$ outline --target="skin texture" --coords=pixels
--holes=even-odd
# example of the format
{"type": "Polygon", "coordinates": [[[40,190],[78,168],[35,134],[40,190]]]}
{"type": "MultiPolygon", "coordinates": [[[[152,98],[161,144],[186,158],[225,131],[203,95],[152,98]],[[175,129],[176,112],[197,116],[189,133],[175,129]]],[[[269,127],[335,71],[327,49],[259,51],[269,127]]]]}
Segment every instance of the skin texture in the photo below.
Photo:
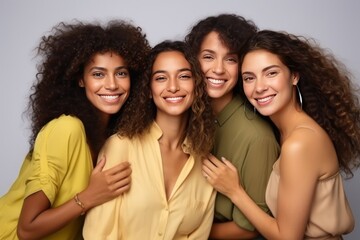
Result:
{"type": "Polygon", "coordinates": [[[232,53],[229,49],[221,40],[217,32],[213,31],[206,35],[201,45],[198,57],[203,73],[205,74],[207,86],[207,91],[211,99],[212,106],[215,113],[219,113],[231,100],[233,96],[233,90],[237,83],[238,79],[238,58],[236,53],[232,53]]]}
{"type": "MultiPolygon", "coordinates": [[[[198,58],[200,62],[202,70],[206,77],[207,91],[211,99],[212,108],[215,114],[220,112],[232,99],[234,94],[234,88],[236,87],[238,80],[239,63],[237,54],[231,52],[229,48],[221,41],[217,32],[212,31],[204,38],[198,58]]],[[[223,223],[214,223],[211,232],[210,237],[213,239],[220,239],[224,238],[229,239],[240,236],[245,239],[254,237],[258,235],[257,232],[248,231],[239,227],[235,222],[231,221],[223,223]]]]}
{"type": "Polygon", "coordinates": [[[165,52],[159,54],[153,65],[153,71],[151,85],[152,94],[151,95],[157,108],[157,115],[161,114],[170,115],[180,115],[191,106],[194,98],[193,89],[194,91],[194,82],[192,78],[191,68],[189,64],[180,52],[165,52]]]}
{"type": "Polygon", "coordinates": [[[189,116],[188,111],[194,99],[194,81],[191,72],[191,67],[181,52],[171,51],[160,53],[153,64],[153,72],[151,80],[151,94],[157,109],[155,120],[163,132],[163,136],[159,140],[162,158],[165,188],[167,199],[171,196],[172,190],[181,171],[188,158],[187,154],[183,152],[181,145],[183,141],[181,137],[186,128],[186,120],[189,116]]]}
{"type": "Polygon", "coordinates": [[[108,122],[110,115],[118,112],[127,99],[130,93],[130,78],[129,71],[126,66],[125,60],[120,56],[112,52],[108,52],[103,54],[96,54],[84,70],[84,75],[79,83],[80,87],[84,87],[86,95],[91,104],[100,112],[104,121],[108,122]]]}
{"type": "Polygon", "coordinates": [[[144,75],[144,81],[140,82],[140,86],[127,103],[131,106],[126,108],[119,122],[118,135],[131,138],[142,134],[148,130],[152,125],[155,118],[158,114],[176,115],[191,104],[188,113],[190,116],[183,119],[187,128],[182,134],[181,139],[187,138],[192,153],[198,156],[206,156],[212,148],[215,128],[213,123],[214,118],[206,91],[206,84],[204,81],[200,66],[195,55],[190,50],[189,46],[182,42],[177,41],[173,42],[169,41],[165,41],[158,44],[152,51],[148,57],[147,66],[144,75]],[[180,63],[188,62],[189,65],[185,65],[180,68],[173,60],[173,54],[180,63]],[[160,63],[164,65],[169,64],[166,69],[159,68],[160,63]],[[181,97],[178,99],[165,99],[170,96],[181,97]],[[167,91],[166,86],[168,82],[172,84],[167,91]],[[164,61],[162,56],[172,56],[164,61]],[[194,87],[193,93],[189,90],[193,83],[194,87]],[[154,86],[158,86],[153,92],[150,92],[154,86]],[[155,101],[149,101],[150,96],[155,101]],[[183,56],[179,59],[177,55],[181,55],[183,56]],[[157,107],[154,103],[159,104],[157,107]],[[156,71],[154,67],[157,67],[156,71]]]}
{"type": "Polygon", "coordinates": [[[253,50],[245,55],[242,65],[242,72],[244,91],[248,99],[260,113],[270,117],[280,131],[281,137],[280,178],[277,207],[277,217],[274,218],[264,213],[248,196],[242,187],[233,179],[239,179],[236,170],[232,164],[224,158],[221,162],[215,157],[205,161],[203,168],[204,173],[208,180],[216,189],[229,197],[243,212],[266,239],[303,239],[312,206],[312,201],[318,181],[334,175],[339,171],[339,164],[334,146],[330,138],[323,128],[301,109],[297,99],[295,86],[299,81],[299,73],[291,72],[278,56],[265,50],[253,50]]]}
{"type": "MultiPolygon", "coordinates": [[[[129,189],[131,169],[129,163],[125,162],[114,167],[103,171],[106,161],[105,157],[96,164],[97,155],[106,138],[112,134],[116,125],[124,110],[130,107],[126,103],[127,98],[131,95],[132,87],[137,85],[145,66],[145,59],[150,47],[145,35],[140,28],[121,20],[112,20],[103,25],[95,22],[86,24],[78,21],[71,23],[62,22],[52,28],[51,33],[42,37],[37,49],[37,53],[42,59],[39,65],[36,80],[32,86],[28,110],[32,124],[32,135],[30,139],[30,153],[32,153],[36,137],[43,126],[53,119],[65,114],[75,116],[83,123],[85,129],[87,143],[91,152],[94,167],[87,187],[77,194],[86,209],[82,209],[72,198],[58,207],[53,208],[43,191],[36,192],[26,198],[23,205],[17,229],[19,239],[40,239],[57,231],[74,219],[78,218],[82,211],[87,211],[93,207],[115,198],[129,189]]],[[[67,159],[60,159],[60,161],[67,161],[67,159]]]]}
{"type": "MultiPolygon", "coordinates": [[[[123,58],[116,54],[109,52],[102,54],[95,54],[93,58],[85,68],[83,78],[79,81],[79,86],[85,88],[86,95],[90,102],[99,112],[103,119],[107,122],[111,114],[118,112],[126,100],[130,90],[130,78],[126,67],[123,58]],[[104,95],[109,96],[116,96],[115,99],[102,98],[104,95]]],[[[52,233],[60,229],[71,220],[79,216],[82,210],[73,199],[58,207],[52,209],[49,200],[42,190],[31,195],[25,199],[19,220],[18,231],[19,238],[24,239],[37,239],[52,233]]],[[[112,199],[130,188],[130,175],[131,171],[129,163],[125,162],[118,165],[111,169],[101,172],[106,161],[104,158],[96,167],[92,173],[88,187],[83,191],[78,194],[80,200],[85,206],[85,211],[104,202],[112,199]]]]}

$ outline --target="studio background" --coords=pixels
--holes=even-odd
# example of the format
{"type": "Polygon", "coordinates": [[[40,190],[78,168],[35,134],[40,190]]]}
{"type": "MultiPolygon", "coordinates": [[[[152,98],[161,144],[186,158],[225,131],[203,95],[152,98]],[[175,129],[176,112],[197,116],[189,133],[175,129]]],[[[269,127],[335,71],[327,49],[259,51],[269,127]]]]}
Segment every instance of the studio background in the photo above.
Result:
{"type": "MultiPolygon", "coordinates": [[[[37,61],[34,49],[40,41],[40,37],[48,32],[53,26],[61,21],[70,21],[76,19],[83,21],[105,21],[117,18],[128,20],[142,27],[152,46],[165,39],[182,39],[196,21],[207,16],[223,13],[235,13],[254,21],[260,29],[284,30],[292,33],[314,38],[324,47],[329,49],[344,63],[353,74],[356,82],[360,86],[360,13],[360,1],[356,0],[341,1],[337,0],[298,0],[181,0],[177,1],[165,0],[135,0],[131,1],[117,0],[64,0],[60,1],[42,0],[0,0],[0,108],[1,113],[0,136],[1,165],[0,170],[0,195],[4,195],[16,177],[29,146],[28,141],[30,133],[28,120],[23,114],[27,103],[30,86],[35,79],[37,61]]],[[[354,240],[360,239],[360,175],[360,170],[356,170],[354,178],[345,181],[345,187],[356,221],[355,230],[350,234],[345,236],[345,239],[354,240]]]]}

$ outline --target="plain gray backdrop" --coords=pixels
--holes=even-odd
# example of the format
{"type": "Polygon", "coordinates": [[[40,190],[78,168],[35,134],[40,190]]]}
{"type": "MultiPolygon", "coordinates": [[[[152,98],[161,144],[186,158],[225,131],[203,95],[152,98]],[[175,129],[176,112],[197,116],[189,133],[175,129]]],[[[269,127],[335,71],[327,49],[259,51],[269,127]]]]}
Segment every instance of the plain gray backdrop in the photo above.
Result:
{"type": "MultiPolygon", "coordinates": [[[[41,36],[47,33],[53,26],[61,21],[70,21],[74,19],[86,21],[106,21],[115,18],[120,18],[131,21],[135,24],[141,26],[147,34],[151,46],[165,39],[182,39],[192,25],[198,20],[207,16],[222,13],[236,13],[254,21],[261,29],[284,30],[292,33],[314,38],[324,47],[330,49],[349,69],[353,73],[356,82],[360,84],[360,27],[360,1],[356,0],[339,1],[333,0],[235,0],[180,0],[176,1],[156,0],[104,0],[100,1],[90,0],[64,0],[60,1],[42,0],[0,0],[0,77],[1,81],[0,106],[1,115],[0,134],[1,143],[0,148],[2,154],[0,172],[0,195],[4,195],[17,175],[28,148],[29,122],[22,114],[25,109],[30,86],[35,78],[36,66],[35,53],[34,49],[37,45],[41,36]]],[[[360,169],[353,178],[345,182],[346,191],[357,223],[360,221],[360,198],[359,194],[360,176],[360,169]]],[[[360,228],[357,224],[354,231],[344,238],[356,240],[360,239],[360,228]]]]}

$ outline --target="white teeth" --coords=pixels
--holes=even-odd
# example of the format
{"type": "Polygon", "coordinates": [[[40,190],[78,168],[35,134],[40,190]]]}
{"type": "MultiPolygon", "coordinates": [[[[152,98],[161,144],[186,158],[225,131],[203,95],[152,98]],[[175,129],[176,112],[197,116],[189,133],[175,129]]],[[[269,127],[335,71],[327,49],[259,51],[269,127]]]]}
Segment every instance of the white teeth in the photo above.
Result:
{"type": "Polygon", "coordinates": [[[273,98],[273,96],[269,96],[264,98],[259,99],[261,98],[257,99],[258,102],[262,103],[267,101],[273,98]]]}
{"type": "Polygon", "coordinates": [[[208,78],[208,81],[214,84],[222,84],[226,81],[224,80],[210,78],[208,78]]]}
{"type": "Polygon", "coordinates": [[[184,97],[169,97],[167,98],[166,99],[166,100],[173,101],[177,101],[182,99],[184,97]]]}
{"type": "Polygon", "coordinates": [[[110,100],[115,99],[119,97],[119,95],[101,95],[102,98],[109,99],[110,100]]]}

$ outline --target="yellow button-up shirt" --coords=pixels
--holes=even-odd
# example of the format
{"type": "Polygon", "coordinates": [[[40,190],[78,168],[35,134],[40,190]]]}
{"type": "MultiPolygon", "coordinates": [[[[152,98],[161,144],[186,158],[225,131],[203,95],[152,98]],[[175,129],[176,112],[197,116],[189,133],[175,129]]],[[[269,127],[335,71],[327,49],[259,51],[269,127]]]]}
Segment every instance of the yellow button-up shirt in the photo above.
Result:
{"type": "MultiPolygon", "coordinates": [[[[158,140],[162,134],[161,130],[155,122],[151,128],[149,133],[135,139],[121,138],[115,135],[111,136],[105,144],[100,154],[106,154],[106,164],[105,168],[109,168],[122,161],[130,161],[132,170],[130,191],[113,200],[91,209],[87,214],[83,231],[84,239],[107,239],[145,240],[156,239],[176,240],[185,239],[207,239],[212,225],[215,193],[214,189],[206,182],[201,172],[201,159],[195,159],[190,155],[177,180],[169,199],[166,198],[160,149],[158,140]]],[[[186,152],[186,140],[183,145],[183,151],[186,152]]]]}

